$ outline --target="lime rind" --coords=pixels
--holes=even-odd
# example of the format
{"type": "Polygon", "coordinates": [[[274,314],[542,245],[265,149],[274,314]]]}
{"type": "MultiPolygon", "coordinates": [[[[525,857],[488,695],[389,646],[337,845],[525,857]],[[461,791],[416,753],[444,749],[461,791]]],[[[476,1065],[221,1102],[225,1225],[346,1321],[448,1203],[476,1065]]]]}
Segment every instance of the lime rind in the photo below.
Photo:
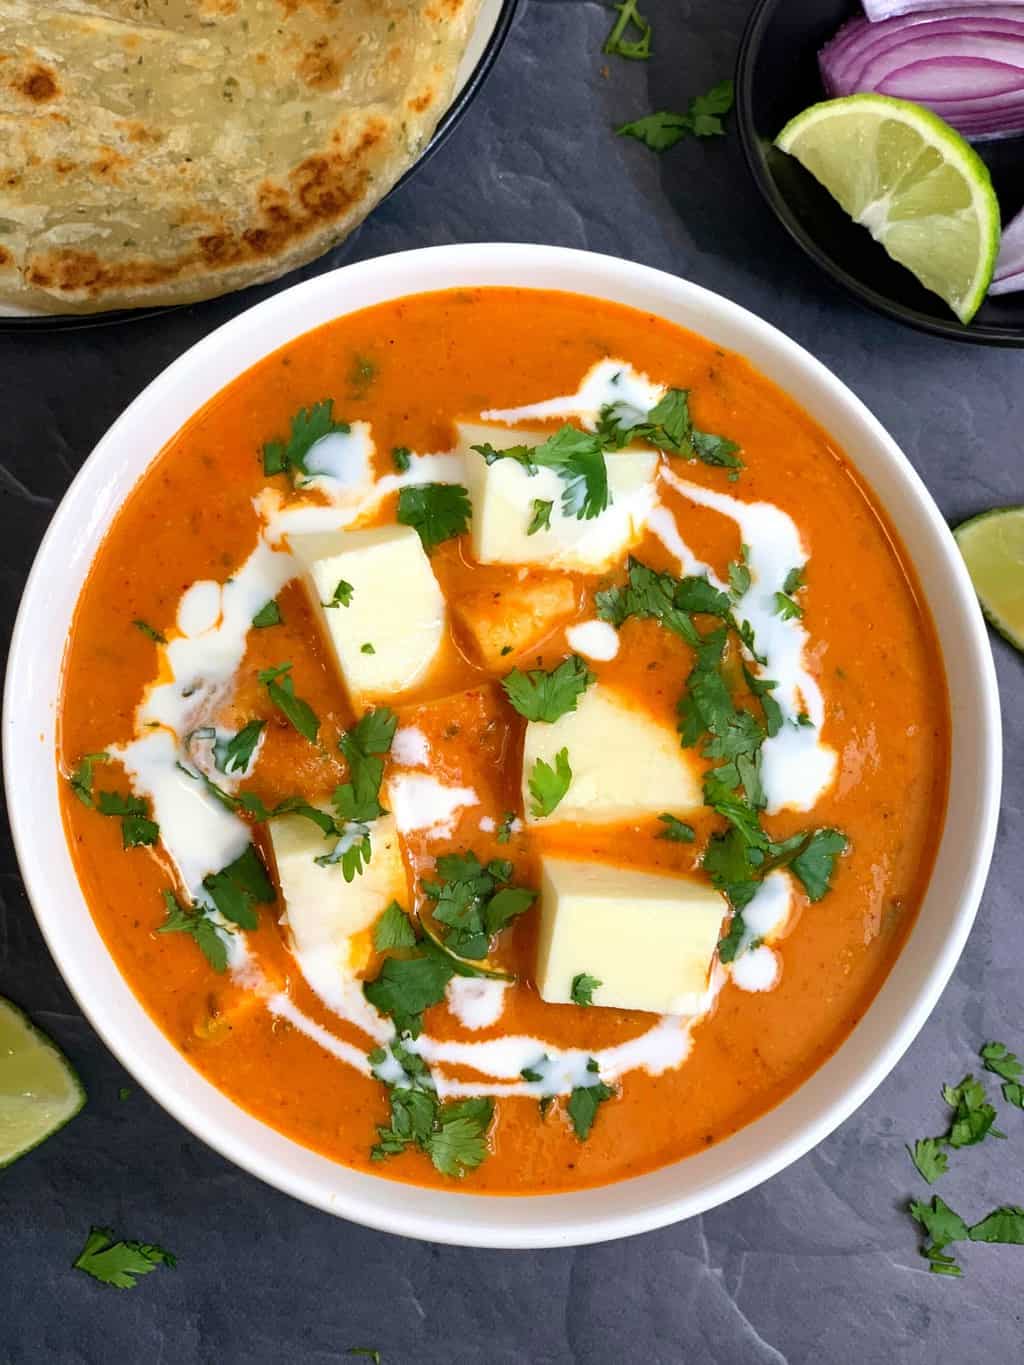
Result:
{"type": "Polygon", "coordinates": [[[73,1068],[51,1039],[35,1026],[26,1014],[10,1001],[0,997],[0,1169],[10,1165],[66,1125],[82,1108],[86,1100],[86,1092],[73,1068]]]}
{"type": "MultiPolygon", "coordinates": [[[[814,104],[792,119],[777,137],[775,145],[801,162],[855,220],[868,229],[893,258],[912,271],[923,284],[945,300],[964,324],[970,321],[985,298],[996,266],[1001,234],[999,206],[987,167],[971,146],[936,114],[918,104],[881,95],[860,94],[814,104]],[[873,184],[876,191],[881,159],[876,146],[858,159],[871,121],[904,126],[908,135],[902,140],[920,156],[930,150],[937,156],[932,172],[952,171],[969,192],[969,201],[942,214],[929,213],[928,191],[910,183],[911,164],[892,157],[904,178],[888,184],[883,195],[864,193],[873,184]],[[972,219],[978,227],[970,280],[957,287],[949,270],[943,280],[943,247],[930,221],[937,217],[969,231],[972,219]],[[821,155],[813,134],[818,125],[832,124],[838,131],[838,119],[847,123],[842,139],[834,132],[833,156],[821,155]],[[904,214],[895,216],[891,210],[903,200],[904,214]]],[[[956,197],[957,183],[948,179],[944,189],[956,197]]],[[[955,234],[947,232],[948,244],[956,256],[955,234]]]]}
{"type": "Polygon", "coordinates": [[[953,533],[965,561],[983,612],[990,624],[1016,649],[1024,652],[1024,506],[1011,506],[989,510],[971,518],[955,528],[953,533]]]}

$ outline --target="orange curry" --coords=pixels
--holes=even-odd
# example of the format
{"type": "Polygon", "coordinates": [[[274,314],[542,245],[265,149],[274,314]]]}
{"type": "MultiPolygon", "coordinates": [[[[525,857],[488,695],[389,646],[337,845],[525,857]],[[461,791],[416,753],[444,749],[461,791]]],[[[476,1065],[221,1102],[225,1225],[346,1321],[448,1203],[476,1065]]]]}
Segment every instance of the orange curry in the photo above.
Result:
{"type": "MultiPolygon", "coordinates": [[[[67,653],[61,708],[59,768],[69,780],[83,757],[132,739],[135,709],[161,668],[153,632],[172,637],[179,598],[198,579],[226,580],[253,550],[260,530],[253,499],[269,484],[293,497],[285,476],[264,474],[262,445],[286,432],[296,411],[332,397],[336,416],[372,423],[377,474],[393,474],[392,448],[435,453],[453,448],[453,420],[573,392],[601,357],[622,357],[658,383],[688,390],[694,426],[726,434],[743,452],[740,477],[704,463],[673,461],[688,480],[747,501],[770,501],[793,517],[810,558],[802,604],[812,669],[826,700],[823,736],[838,754],[836,778],[812,812],[764,815],[763,826],[777,842],[809,825],[841,828],[848,841],[828,895],[813,905],[798,887],[775,988],[751,993],[727,984],[695,1031],[688,1060],[658,1076],[634,1069],[603,1103],[584,1142],[559,1101],[540,1106],[532,1096],[499,1096],[486,1132],[487,1156],[456,1186],[479,1193],[518,1194],[568,1190],[635,1176],[719,1142],[785,1098],[836,1049],[863,1014],[904,944],[925,889],[945,808],[950,730],[942,664],[929,618],[897,539],[845,456],[798,406],[740,358],[650,315],[558,292],[484,289],[421,295],[356,313],[297,339],[240,377],[191,419],[147,471],[111,526],[82,592],[67,653]]],[[[706,841],[727,824],[710,808],[693,817],[694,841],[672,842],[651,818],[611,827],[521,827],[499,843],[504,815],[520,809],[521,720],[499,685],[509,668],[550,670],[568,655],[565,626],[595,617],[595,593],[624,579],[625,563],[597,577],[474,563],[465,534],[431,548],[430,561],[451,610],[446,644],[421,684],[385,702],[428,738],[435,775],[474,787],[480,803],[457,814],[449,837],[418,831],[402,841],[409,877],[407,911],[423,905],[420,879],[440,853],[472,849],[481,860],[511,859],[517,885],[537,887],[537,858],[552,847],[574,856],[699,877],[706,841]],[[551,587],[563,608],[548,636],[522,652],[513,602],[524,583],[551,587]],[[460,625],[459,600],[485,605],[510,636],[499,668],[482,664],[460,625]]],[[[378,1127],[389,1122],[386,1086],[339,1061],[277,1014],[235,974],[215,971],[188,933],[159,933],[178,874],[161,844],[124,848],[121,825],[79,800],[65,782],[64,818],[84,894],[110,951],[146,1010],[199,1071],[251,1114],[338,1162],[416,1184],[454,1185],[416,1144],[384,1160],[370,1160],[378,1127]]],[[[217,723],[236,730],[255,718],[267,722],[254,770],[240,785],[269,806],[294,796],[322,801],[348,773],[336,741],[357,719],[302,587],[293,580],[278,595],[281,624],[249,632],[245,656],[217,723]],[[319,717],[319,742],[312,745],[271,701],[258,672],[290,660],[298,693],[319,717]]],[[[440,1003],[425,1012],[431,1037],[474,1040],[531,1033],[553,1046],[603,1050],[650,1028],[652,1016],[625,1010],[544,1003],[532,983],[537,905],[501,932],[488,960],[518,977],[497,1023],[471,1032],[440,1003]]],[[[616,657],[587,667],[673,731],[694,649],[651,618],[624,621],[616,657]]],[[[359,1047],[370,1045],[315,994],[296,967],[279,907],[263,904],[247,947],[266,978],[312,1020],[359,1047]]],[[[735,521],[661,489],[695,553],[723,579],[742,551],[735,521]]],[[[653,569],[678,575],[680,563],[648,532],[630,552],[653,569]]],[[[126,775],[114,761],[95,767],[96,785],[127,794],[126,775]]],[[[374,522],[395,521],[396,492],[374,512],[374,522]]],[[[253,821],[254,840],[273,869],[263,826],[253,821]]],[[[378,974],[382,956],[368,947],[367,980],[378,974]]]]}

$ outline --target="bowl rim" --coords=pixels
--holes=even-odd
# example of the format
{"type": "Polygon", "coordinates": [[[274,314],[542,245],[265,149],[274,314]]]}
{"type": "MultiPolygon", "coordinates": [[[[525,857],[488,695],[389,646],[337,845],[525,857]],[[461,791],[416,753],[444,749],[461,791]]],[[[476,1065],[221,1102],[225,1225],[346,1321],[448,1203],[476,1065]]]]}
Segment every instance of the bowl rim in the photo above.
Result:
{"type": "MultiPolygon", "coordinates": [[[[767,26],[784,0],[757,0],[744,28],[737,55],[735,78],[735,108],[742,150],[749,172],[761,195],[789,236],[818,267],[848,294],[874,311],[915,329],[941,338],[969,344],[1013,348],[1024,347],[1024,322],[1018,329],[987,323],[962,324],[951,314],[947,320],[898,303],[851,274],[822,248],[797,217],[766,167],[762,138],[758,135],[753,110],[753,92],[757,59],[767,26]]],[[[828,99],[823,90],[821,100],[828,99]]]]}
{"type": "MultiPolygon", "coordinates": [[[[910,462],[861,401],[822,363],[768,323],[719,295],[648,266],[568,248],[500,243],[426,248],[359,262],[293,286],[225,323],[174,361],[137,396],[99,442],[76,476],[46,531],[27,580],[12,637],[2,714],[4,782],[15,849],[29,900],[56,964],[87,1019],[128,1072],[180,1123],[224,1156],[269,1184],[313,1205],[373,1228],[437,1242],[498,1248],[540,1248],[604,1241],[653,1229],[708,1210],[750,1189],[805,1154],[851,1114],[884,1079],[926,1021],[959,958],[980,901],[995,839],[1001,780],[1001,728],[994,665],[984,623],[961,556],[942,517],[910,462]],[[223,385],[218,366],[238,376],[253,363],[245,351],[265,356],[328,318],[420,291],[425,281],[432,289],[497,284],[556,289],[622,302],[672,318],[673,306],[744,336],[748,348],[794,366],[794,375],[872,441],[880,462],[902,491],[941,574],[966,693],[960,713],[972,731],[965,809],[956,827],[968,836],[969,856],[934,875],[927,896],[950,901],[948,932],[927,947],[924,967],[907,950],[923,930],[924,906],[899,957],[858,1025],[826,1062],[778,1107],[702,1153],[644,1176],[567,1194],[505,1198],[429,1189],[353,1171],[312,1152],[252,1117],[194,1070],[154,1023],[122,977],[94,925],[72,867],[57,803],[55,688],[63,656],[68,624],[93,556],[118,509],[165,442],[150,432],[155,413],[171,407],[177,429],[223,385]],[[179,391],[191,383],[210,393],[181,408],[179,391]],[[895,1003],[896,1027],[881,1029],[880,1002],[895,1003]],[[676,1189],[679,1171],[695,1173],[694,1189],[676,1189]],[[40,742],[52,777],[40,778],[40,742]],[[56,821],[38,819],[38,806],[57,814],[56,821]]],[[[938,855],[941,860],[951,825],[947,823],[938,855]]],[[[943,649],[948,674],[955,655],[943,649]]]]}
{"type": "MultiPolygon", "coordinates": [[[[419,172],[448,141],[489,79],[509,36],[523,0],[497,0],[498,10],[493,27],[474,67],[441,116],[430,139],[414,162],[405,169],[383,198],[351,231],[343,240],[307,264],[314,265],[333,250],[353,239],[366,219],[419,172]]],[[[287,271],[275,280],[231,290],[189,303],[117,309],[91,314],[58,313],[52,314],[0,314],[0,335],[9,332],[69,332],[146,320],[192,308],[199,308],[233,296],[244,296],[248,291],[287,280],[292,271],[287,271]]]]}

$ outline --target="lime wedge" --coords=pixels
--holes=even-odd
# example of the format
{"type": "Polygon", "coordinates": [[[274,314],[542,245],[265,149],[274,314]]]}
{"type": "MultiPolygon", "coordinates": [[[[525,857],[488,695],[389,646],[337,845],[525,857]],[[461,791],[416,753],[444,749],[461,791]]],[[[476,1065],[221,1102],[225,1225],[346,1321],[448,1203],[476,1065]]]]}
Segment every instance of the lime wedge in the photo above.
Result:
{"type": "Polygon", "coordinates": [[[8,1165],[53,1134],[79,1112],[85,1101],[85,1092],[77,1076],[64,1056],[46,1036],[12,1003],[0,997],[0,1168],[8,1165]]]}
{"type": "Polygon", "coordinates": [[[994,627],[1016,648],[1024,650],[1024,507],[1015,506],[982,513],[957,527],[954,532],[985,615],[994,627]]]}
{"type": "Polygon", "coordinates": [[[936,115],[916,104],[879,95],[864,94],[818,103],[792,119],[780,133],[775,145],[796,158],[828,190],[852,218],[867,229],[895,260],[912,271],[925,287],[942,297],[964,324],[971,320],[984,298],[991,281],[1000,242],[1000,212],[987,167],[966,141],[936,115]]]}

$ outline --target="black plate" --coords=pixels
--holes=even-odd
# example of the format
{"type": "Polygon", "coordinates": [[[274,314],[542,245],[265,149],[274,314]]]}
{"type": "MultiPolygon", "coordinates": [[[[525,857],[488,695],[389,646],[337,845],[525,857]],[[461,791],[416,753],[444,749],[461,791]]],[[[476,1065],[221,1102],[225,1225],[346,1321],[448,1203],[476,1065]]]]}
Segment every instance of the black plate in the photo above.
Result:
{"type": "MultiPolygon", "coordinates": [[[[746,157],[759,188],[789,234],[822,269],[862,302],[908,325],[943,337],[989,345],[1024,346],[1024,293],[987,298],[969,326],[962,325],[939,298],[925,289],[909,271],[895,263],[865,229],[851,221],[826,190],[795,160],[771,145],[788,120],[810,105],[825,98],[817,64],[817,53],[847,19],[863,10],[849,0],[759,0],[741,41],[736,82],[738,124],[746,157]]],[[[1024,142],[1024,138],[974,144],[991,171],[1005,222],[1009,222],[1024,202],[1024,142]]]]}
{"type": "MultiPolygon", "coordinates": [[[[392,194],[418,171],[446,141],[484,85],[507,38],[521,0],[502,0],[501,9],[494,29],[480,58],[465,84],[439,121],[430,142],[418,158],[405,172],[387,194],[392,194]]],[[[163,307],[117,310],[102,313],[81,315],[71,314],[35,315],[20,317],[0,316],[0,333],[13,330],[67,330],[101,326],[149,318],[185,307],[195,307],[215,300],[202,300],[197,303],[163,307]]]]}

